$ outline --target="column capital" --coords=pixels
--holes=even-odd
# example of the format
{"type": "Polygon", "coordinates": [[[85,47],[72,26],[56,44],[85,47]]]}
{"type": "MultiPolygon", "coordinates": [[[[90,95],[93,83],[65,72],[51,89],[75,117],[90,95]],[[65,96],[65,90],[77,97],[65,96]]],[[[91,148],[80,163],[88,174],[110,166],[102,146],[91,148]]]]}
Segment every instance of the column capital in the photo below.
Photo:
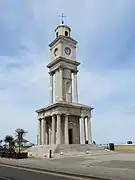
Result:
{"type": "Polygon", "coordinates": [[[59,68],[61,70],[65,69],[64,68],[64,65],[59,65],[58,69],[59,68]]]}
{"type": "Polygon", "coordinates": [[[71,115],[69,113],[65,113],[66,117],[67,116],[71,115]]]}
{"type": "Polygon", "coordinates": [[[39,121],[41,121],[43,119],[40,117],[36,119],[39,121]]]}
{"type": "Polygon", "coordinates": [[[63,114],[59,113],[56,113],[56,116],[61,116],[63,114]]]}
{"type": "Polygon", "coordinates": [[[91,118],[92,117],[91,112],[88,111],[86,117],[91,118]]]}
{"type": "Polygon", "coordinates": [[[55,74],[53,73],[55,72],[51,71],[49,72],[50,76],[53,76],[55,74]]]}
{"type": "Polygon", "coordinates": [[[62,112],[54,112],[56,113],[52,113],[57,116],[58,115],[62,115],[62,112]]]}
{"type": "Polygon", "coordinates": [[[44,116],[43,119],[47,119],[47,116],[44,116]]]}
{"type": "Polygon", "coordinates": [[[52,120],[55,120],[56,119],[56,115],[54,114],[51,116],[52,120]]]}
{"type": "Polygon", "coordinates": [[[82,115],[79,117],[84,119],[85,117],[86,116],[82,115]]]}
{"type": "Polygon", "coordinates": [[[72,71],[76,76],[79,71],[80,70],[78,70],[74,70],[72,71]]]}
{"type": "Polygon", "coordinates": [[[51,113],[51,116],[58,116],[56,115],[60,116],[64,113],[59,113],[53,112],[55,113],[51,113]]]}

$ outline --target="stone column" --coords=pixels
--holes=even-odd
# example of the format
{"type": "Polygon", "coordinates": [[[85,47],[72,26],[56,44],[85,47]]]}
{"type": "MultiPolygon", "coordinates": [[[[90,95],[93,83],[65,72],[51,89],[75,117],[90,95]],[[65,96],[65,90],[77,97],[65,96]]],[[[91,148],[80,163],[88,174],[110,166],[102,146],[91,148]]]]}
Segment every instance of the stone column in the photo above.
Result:
{"type": "Polygon", "coordinates": [[[80,144],[85,144],[85,122],[84,124],[85,120],[84,122],[84,117],[81,117],[81,131],[82,143],[80,144]]]}
{"type": "Polygon", "coordinates": [[[59,80],[60,84],[60,88],[59,86],[60,94],[59,100],[62,101],[63,101],[63,70],[62,66],[59,70],[59,74],[60,82],[59,80]]]}
{"type": "Polygon", "coordinates": [[[69,115],[65,114],[65,129],[64,127],[65,133],[64,132],[65,140],[65,144],[69,144],[69,140],[68,127],[68,116],[69,115]]]}
{"type": "Polygon", "coordinates": [[[61,115],[59,114],[57,114],[57,144],[61,144],[61,115]]]}
{"type": "Polygon", "coordinates": [[[91,121],[90,117],[87,117],[87,121],[88,135],[88,144],[92,144],[92,139],[91,126],[91,121]]]}
{"type": "Polygon", "coordinates": [[[47,119],[46,121],[46,129],[45,133],[46,145],[50,144],[49,143],[49,129],[47,119]]]}
{"type": "Polygon", "coordinates": [[[51,143],[51,137],[52,133],[51,128],[49,125],[49,146],[51,143]]]}
{"type": "Polygon", "coordinates": [[[45,146],[47,143],[47,137],[48,139],[47,134],[47,119],[45,117],[44,121],[44,125],[45,133],[45,146]]]}
{"type": "Polygon", "coordinates": [[[38,145],[38,135],[37,133],[36,141],[36,145],[38,145]]]}
{"type": "Polygon", "coordinates": [[[52,72],[48,73],[50,74],[50,104],[53,104],[53,73],[52,72]]]}
{"type": "Polygon", "coordinates": [[[77,79],[77,71],[73,73],[74,85],[74,102],[77,103],[78,103],[78,92],[77,79]]]}
{"type": "Polygon", "coordinates": [[[44,117],[41,121],[41,125],[42,131],[41,130],[42,134],[42,138],[40,139],[42,139],[42,143],[40,144],[45,145],[45,121],[44,117]]]}
{"type": "Polygon", "coordinates": [[[51,140],[51,144],[56,144],[56,139],[55,126],[55,115],[53,115],[52,118],[52,133],[51,140]]]}
{"type": "Polygon", "coordinates": [[[60,80],[59,76],[60,74],[58,70],[58,68],[55,72],[55,102],[58,102],[60,97],[59,93],[60,95],[60,89],[59,91],[60,85],[60,80]]]}
{"type": "Polygon", "coordinates": [[[84,121],[84,133],[85,145],[86,143],[86,120],[87,120],[85,116],[84,121]]]}
{"type": "Polygon", "coordinates": [[[38,119],[38,145],[41,145],[41,119],[38,119]]]}

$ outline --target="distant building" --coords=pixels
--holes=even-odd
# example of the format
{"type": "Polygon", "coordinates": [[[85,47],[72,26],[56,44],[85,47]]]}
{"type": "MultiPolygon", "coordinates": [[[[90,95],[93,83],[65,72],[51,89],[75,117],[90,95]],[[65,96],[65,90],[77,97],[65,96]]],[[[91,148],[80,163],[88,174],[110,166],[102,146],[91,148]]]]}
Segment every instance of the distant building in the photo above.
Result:
{"type": "MultiPolygon", "coordinates": [[[[23,138],[21,145],[22,147],[27,148],[34,146],[34,144],[23,138]]],[[[14,141],[15,143],[15,147],[18,147],[19,145],[19,139],[17,137],[14,141]]]]}

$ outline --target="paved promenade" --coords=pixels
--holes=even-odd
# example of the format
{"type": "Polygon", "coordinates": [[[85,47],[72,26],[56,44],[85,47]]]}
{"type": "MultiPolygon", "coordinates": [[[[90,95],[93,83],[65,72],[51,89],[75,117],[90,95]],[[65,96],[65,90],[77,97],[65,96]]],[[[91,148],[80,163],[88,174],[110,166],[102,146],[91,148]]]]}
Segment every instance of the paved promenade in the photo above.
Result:
{"type": "Polygon", "coordinates": [[[46,170],[50,170],[59,172],[63,172],[88,175],[94,176],[98,176],[118,180],[116,179],[129,180],[134,180],[135,178],[135,154],[130,152],[126,153],[108,152],[110,153],[99,155],[89,154],[84,156],[78,157],[64,157],[59,159],[55,159],[55,158],[50,160],[46,159],[41,159],[31,158],[24,160],[15,160],[9,159],[11,160],[4,159],[0,159],[0,163],[4,163],[18,165],[26,167],[37,168],[46,170]]]}

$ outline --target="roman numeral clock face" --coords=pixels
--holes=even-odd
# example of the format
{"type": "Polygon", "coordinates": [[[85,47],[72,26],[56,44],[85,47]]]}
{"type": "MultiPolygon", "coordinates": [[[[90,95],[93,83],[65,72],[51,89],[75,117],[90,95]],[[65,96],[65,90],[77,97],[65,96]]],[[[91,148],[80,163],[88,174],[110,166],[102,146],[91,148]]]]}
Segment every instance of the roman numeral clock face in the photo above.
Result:
{"type": "Polygon", "coordinates": [[[71,53],[71,49],[69,47],[65,47],[65,53],[68,55],[72,54],[71,53]]]}

